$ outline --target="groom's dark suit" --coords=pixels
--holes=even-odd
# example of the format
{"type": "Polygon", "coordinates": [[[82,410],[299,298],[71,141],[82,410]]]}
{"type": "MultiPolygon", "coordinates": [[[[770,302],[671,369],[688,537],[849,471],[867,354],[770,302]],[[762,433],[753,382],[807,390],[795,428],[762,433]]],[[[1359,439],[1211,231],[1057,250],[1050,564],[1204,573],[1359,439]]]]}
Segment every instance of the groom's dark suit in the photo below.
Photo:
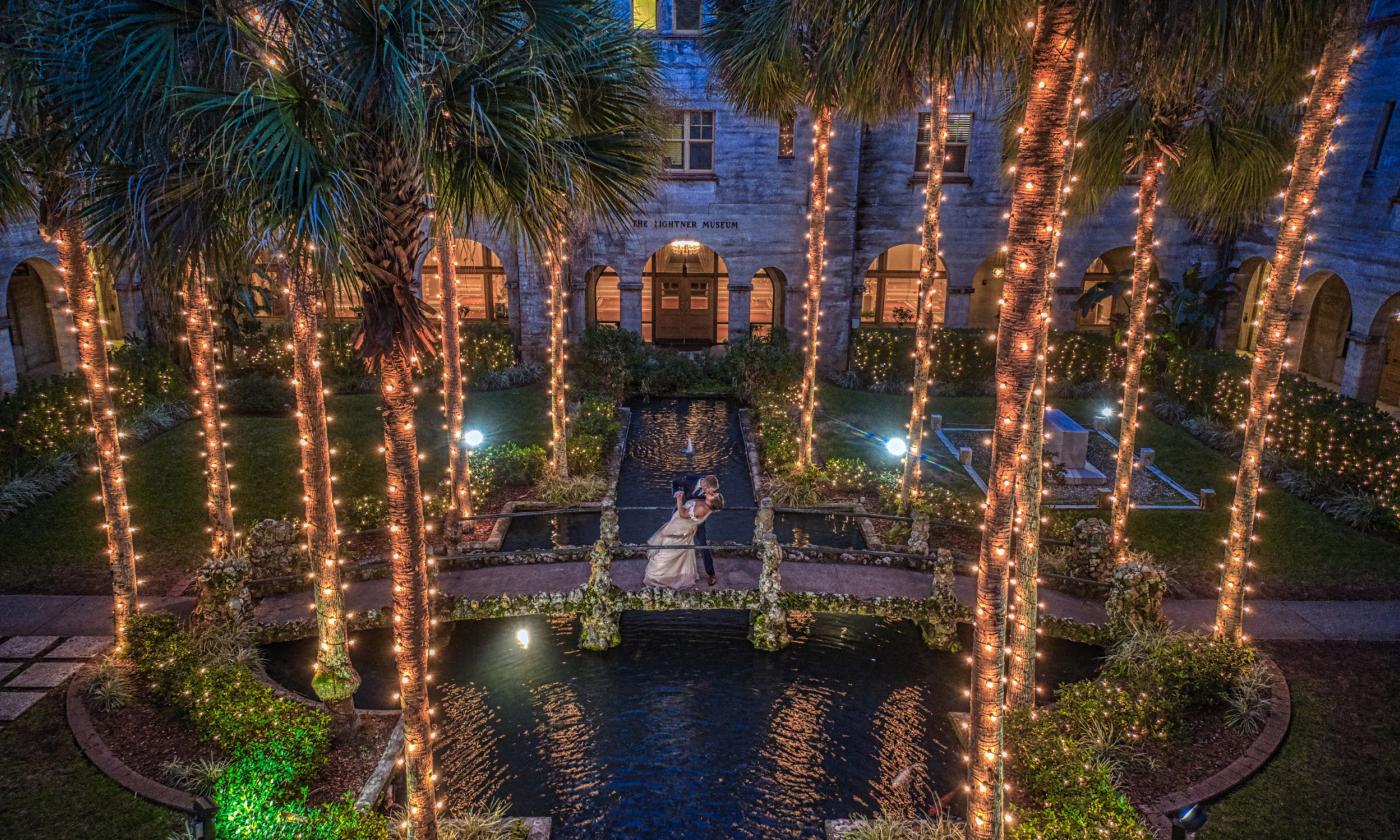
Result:
{"type": "MultiPolygon", "coordinates": [[[[696,474],[686,474],[677,479],[673,480],[671,485],[672,493],[683,492],[685,500],[690,500],[703,498],[704,494],[697,485],[702,476],[696,474]]],[[[697,552],[702,560],[707,575],[715,576],[712,552],[707,548],[698,548],[697,552]]],[[[698,546],[707,546],[706,526],[703,521],[698,527],[694,536],[694,544],[698,546]]]]}

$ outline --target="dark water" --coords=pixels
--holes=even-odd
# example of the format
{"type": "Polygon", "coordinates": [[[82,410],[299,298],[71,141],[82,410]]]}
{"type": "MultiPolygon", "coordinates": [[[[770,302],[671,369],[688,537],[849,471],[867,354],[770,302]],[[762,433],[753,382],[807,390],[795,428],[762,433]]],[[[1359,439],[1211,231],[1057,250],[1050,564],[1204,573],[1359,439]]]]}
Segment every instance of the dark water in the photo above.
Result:
{"type": "MultiPolygon", "coordinates": [[[[713,514],[705,525],[710,544],[752,542],[755,501],[735,405],[727,401],[708,399],[675,399],[633,403],[627,453],[618,479],[617,502],[619,507],[667,506],[663,511],[620,511],[621,538],[625,543],[642,544],[669,516],[671,480],[685,473],[716,474],[728,509],[713,514]],[[685,454],[688,440],[695,452],[685,454]]],[[[781,515],[776,518],[775,532],[780,542],[817,544],[835,547],[863,547],[863,542],[855,521],[846,516],[781,515]]]]}
{"type": "MultiPolygon", "coordinates": [[[[912,624],[843,616],[793,617],[794,644],[779,653],[756,652],[746,639],[747,617],[738,611],[624,614],[621,647],[600,655],[577,650],[575,621],[553,616],[457,623],[436,668],[438,713],[444,737],[438,751],[441,790],[450,810],[499,799],[516,815],[552,815],[558,838],[818,838],[823,819],[911,808],[928,811],[936,796],[961,784],[964,769],[945,712],[964,709],[968,672],[962,656],[929,651],[912,624]],[[891,784],[902,770],[912,767],[908,789],[891,784]]],[[[365,679],[357,703],[390,708],[394,674],[387,630],[357,634],[354,652],[365,679]]],[[[1047,638],[1042,673],[1044,685],[1090,675],[1096,649],[1047,638]]],[[[269,669],[275,677],[305,692],[314,639],[269,648],[269,669]]]]}

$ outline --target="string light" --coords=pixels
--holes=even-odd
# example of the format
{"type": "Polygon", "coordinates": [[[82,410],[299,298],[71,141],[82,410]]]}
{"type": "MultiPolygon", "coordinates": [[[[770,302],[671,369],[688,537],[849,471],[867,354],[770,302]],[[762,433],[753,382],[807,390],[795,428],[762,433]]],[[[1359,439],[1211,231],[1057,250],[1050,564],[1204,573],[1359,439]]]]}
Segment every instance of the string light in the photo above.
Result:
{"type": "Polygon", "coordinates": [[[1261,327],[1250,376],[1249,407],[1244,420],[1244,438],[1229,526],[1215,625],[1215,637],[1243,643],[1243,608],[1247,588],[1245,581],[1255,529],[1262,457],[1273,404],[1277,397],[1286,348],[1287,328],[1309,236],[1308,228],[1351,66],[1360,49],[1354,45],[1365,10],[1361,3],[1339,4],[1335,29],[1324,46],[1303,117],[1275,245],[1273,266],[1260,291],[1261,327]]]}
{"type": "Polygon", "coordinates": [[[1004,713],[1006,708],[1007,574],[1013,540],[1014,486],[1026,411],[1036,366],[1035,340],[1044,328],[1041,316],[1055,221],[1063,191],[1041,186],[1061,183],[1067,153],[1079,48],[1073,35],[1075,11],[1072,2],[1041,3],[1033,29],[1028,92],[1022,136],[1008,227],[1007,275],[997,343],[997,388],[990,476],[978,568],[974,616],[968,809],[970,840],[1000,840],[1005,823],[1005,776],[1004,713]]]}
{"type": "Polygon", "coordinates": [[[950,99],[950,82],[940,77],[932,86],[932,106],[930,112],[928,158],[930,164],[925,190],[925,203],[920,235],[919,269],[914,346],[914,378],[909,419],[906,432],[908,449],[905,454],[897,505],[899,512],[904,512],[920,491],[923,435],[933,368],[932,349],[934,331],[937,325],[936,315],[941,309],[937,276],[940,256],[942,184],[946,154],[948,107],[950,99]]]}
{"type": "Polygon", "coordinates": [[[455,234],[451,220],[444,214],[438,221],[437,259],[441,292],[440,306],[443,371],[442,390],[448,445],[447,485],[448,503],[444,521],[445,539],[453,545],[462,539],[462,518],[472,516],[470,493],[469,461],[463,452],[461,439],[464,423],[465,382],[462,368],[459,293],[456,280],[455,234]]]}
{"type": "Polygon", "coordinates": [[[196,398],[195,412],[200,419],[200,435],[203,439],[202,457],[204,462],[211,557],[222,558],[229,555],[236,535],[233,517],[234,512],[229,475],[232,466],[228,461],[224,433],[227,425],[223,420],[219,391],[223,388],[218,378],[221,368],[215,338],[214,318],[208,288],[211,279],[202,275],[197,266],[192,266],[184,288],[184,304],[186,324],[186,340],[189,346],[196,398]]]}
{"type": "Polygon", "coordinates": [[[803,471],[815,463],[815,437],[816,383],[820,338],[821,294],[825,279],[826,219],[829,202],[830,143],[833,137],[831,108],[823,105],[816,113],[813,126],[813,143],[810,210],[808,216],[807,293],[802,316],[806,329],[806,345],[800,395],[800,422],[796,468],[803,471]]]}
{"type": "Polygon", "coordinates": [[[567,298],[564,264],[567,258],[564,253],[566,241],[561,232],[554,241],[547,245],[544,253],[549,285],[549,304],[550,334],[548,348],[550,418],[551,422],[550,457],[550,473],[556,478],[568,478],[567,441],[568,433],[566,364],[568,359],[566,326],[567,298]]]}
{"type": "Polygon", "coordinates": [[[137,564],[126,484],[118,421],[113,401],[107,341],[103,334],[96,282],[86,244],[74,227],[60,227],[51,240],[59,251],[59,271],[73,324],[82,375],[95,443],[95,467],[101,488],[97,499],[102,504],[105,551],[111,573],[113,598],[114,654],[120,656],[127,650],[129,619],[139,610],[137,564]]]}

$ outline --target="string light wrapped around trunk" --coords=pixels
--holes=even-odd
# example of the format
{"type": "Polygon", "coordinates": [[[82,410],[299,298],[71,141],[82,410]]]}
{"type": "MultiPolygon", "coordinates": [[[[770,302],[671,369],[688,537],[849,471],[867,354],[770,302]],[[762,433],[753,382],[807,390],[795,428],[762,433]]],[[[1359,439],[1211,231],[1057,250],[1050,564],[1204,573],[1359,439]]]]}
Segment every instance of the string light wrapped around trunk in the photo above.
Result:
{"type": "Polygon", "coordinates": [[[806,298],[803,311],[806,344],[800,395],[800,421],[797,460],[797,469],[806,469],[815,464],[815,434],[816,386],[820,341],[821,293],[825,278],[826,222],[829,200],[829,175],[830,143],[833,136],[831,108],[823,105],[816,111],[813,127],[813,145],[807,257],[806,298]]]}
{"type": "Polygon", "coordinates": [[[1074,151],[1080,144],[1076,139],[1079,121],[1087,115],[1083,105],[1083,88],[1091,79],[1082,74],[1084,55],[1082,51],[1077,55],[1068,140],[1069,145],[1059,185],[1059,197],[1044,283],[1044,298],[1040,315],[1041,327],[1035,347],[1035,374],[1026,412],[1026,430],[1017,459],[1013,553],[1014,574],[1008,580],[1008,618],[1007,703],[1009,707],[1034,705],[1038,689],[1035,682],[1036,675],[1038,623],[1038,574],[1044,459],[1044,417],[1047,409],[1048,363],[1053,294],[1059,275],[1058,253],[1068,212],[1063,208],[1072,189],[1074,151]]]}
{"type": "Polygon", "coordinates": [[[1137,221],[1129,297],[1130,310],[1125,341],[1125,363],[1120,415],[1121,419],[1114,482],[1111,495],[1110,546],[1115,562],[1124,562],[1127,557],[1127,525],[1132,503],[1132,484],[1142,388],[1142,370],[1147,348],[1148,316],[1155,301],[1155,220],[1164,162],[1160,148],[1149,141],[1142,157],[1143,170],[1138,191],[1137,221]]]}
{"type": "Polygon", "coordinates": [[[224,433],[226,426],[221,413],[224,407],[220,400],[219,367],[213,314],[209,294],[210,278],[204,277],[196,267],[191,267],[183,295],[188,339],[203,449],[201,454],[204,462],[211,557],[220,558],[228,556],[236,536],[233,518],[234,511],[224,433]]]}
{"type": "Polygon", "coordinates": [[[1316,198],[1335,126],[1340,122],[1340,108],[1352,63],[1361,50],[1355,43],[1369,3],[1349,0],[1337,8],[1337,21],[1320,57],[1306,105],[1279,222],[1272,268],[1260,292],[1261,324],[1249,381],[1249,404],[1243,427],[1243,442],[1229,526],[1214,631],[1216,638],[1245,642],[1242,624],[1247,590],[1246,580],[1255,528],[1263,451],[1285,360],[1288,325],[1306,248],[1310,219],[1316,212],[1316,198]]]}
{"type": "Polygon", "coordinates": [[[898,499],[898,510],[907,511],[911,501],[920,493],[922,445],[933,366],[933,336],[942,302],[937,278],[940,255],[942,184],[946,154],[947,128],[950,86],[946,79],[938,78],[931,85],[928,159],[930,163],[924,198],[924,211],[920,232],[921,237],[914,350],[914,379],[911,389],[911,405],[906,434],[907,444],[898,499]]]}
{"type": "Polygon", "coordinates": [[[448,488],[449,498],[444,524],[445,536],[449,543],[454,543],[462,538],[462,518],[472,515],[468,476],[469,464],[463,445],[465,384],[461,361],[461,340],[458,292],[455,269],[455,233],[450,219],[439,217],[439,233],[436,245],[441,291],[443,374],[443,394],[448,442],[448,488]]]}
{"type": "Polygon", "coordinates": [[[1039,5],[1032,42],[1028,93],[1015,174],[1008,232],[1006,279],[997,339],[996,396],[988,493],[978,565],[974,616],[969,777],[967,788],[969,837],[973,840],[999,840],[1007,823],[1004,734],[1006,678],[1005,668],[1007,581],[1013,543],[1014,487],[1021,441],[1027,427],[1025,416],[1035,376],[1035,347],[1043,325],[1041,319],[1060,197],[1060,187],[1069,148],[1078,51],[1074,29],[1075,5],[1069,0],[1050,0],[1039,5]]]}
{"type": "Polygon", "coordinates": [[[326,407],[319,352],[320,325],[325,301],[311,265],[303,261],[290,266],[280,261],[278,269],[287,276],[283,291],[287,298],[297,424],[303,495],[305,542],[312,568],[313,602],[316,617],[318,641],[312,684],[317,696],[338,719],[354,719],[353,697],[361,679],[350,661],[339,549],[339,534],[334,494],[334,481],[328,427],[330,420],[326,407]]]}
{"type": "Polygon", "coordinates": [[[568,478],[567,440],[568,434],[566,366],[567,362],[567,292],[565,288],[565,238],[559,233],[556,239],[546,248],[544,256],[549,287],[549,308],[550,330],[548,350],[550,418],[551,422],[550,471],[555,478],[568,478]]]}
{"type": "Polygon", "coordinates": [[[74,323],[79,361],[94,434],[96,469],[99,480],[108,563],[112,579],[113,603],[114,653],[120,655],[127,650],[129,618],[138,611],[137,556],[135,552],[126,483],[118,420],[113,400],[106,340],[103,332],[97,287],[86,244],[76,223],[60,227],[54,240],[59,252],[59,270],[74,323]]]}

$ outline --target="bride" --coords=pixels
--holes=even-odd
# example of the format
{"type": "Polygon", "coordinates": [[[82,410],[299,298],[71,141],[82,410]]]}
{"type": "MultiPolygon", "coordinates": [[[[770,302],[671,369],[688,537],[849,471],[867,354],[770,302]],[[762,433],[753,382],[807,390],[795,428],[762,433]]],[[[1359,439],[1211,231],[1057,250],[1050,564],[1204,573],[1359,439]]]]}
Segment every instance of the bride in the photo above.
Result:
{"type": "Polygon", "coordinates": [[[698,581],[696,549],[670,546],[690,546],[694,544],[695,532],[712,512],[723,508],[724,502],[722,495],[716,490],[706,490],[702,498],[686,501],[683,493],[676,493],[676,511],[669,520],[648,539],[647,544],[658,547],[650,550],[643,580],[644,585],[677,589],[687,588],[698,581]]]}

